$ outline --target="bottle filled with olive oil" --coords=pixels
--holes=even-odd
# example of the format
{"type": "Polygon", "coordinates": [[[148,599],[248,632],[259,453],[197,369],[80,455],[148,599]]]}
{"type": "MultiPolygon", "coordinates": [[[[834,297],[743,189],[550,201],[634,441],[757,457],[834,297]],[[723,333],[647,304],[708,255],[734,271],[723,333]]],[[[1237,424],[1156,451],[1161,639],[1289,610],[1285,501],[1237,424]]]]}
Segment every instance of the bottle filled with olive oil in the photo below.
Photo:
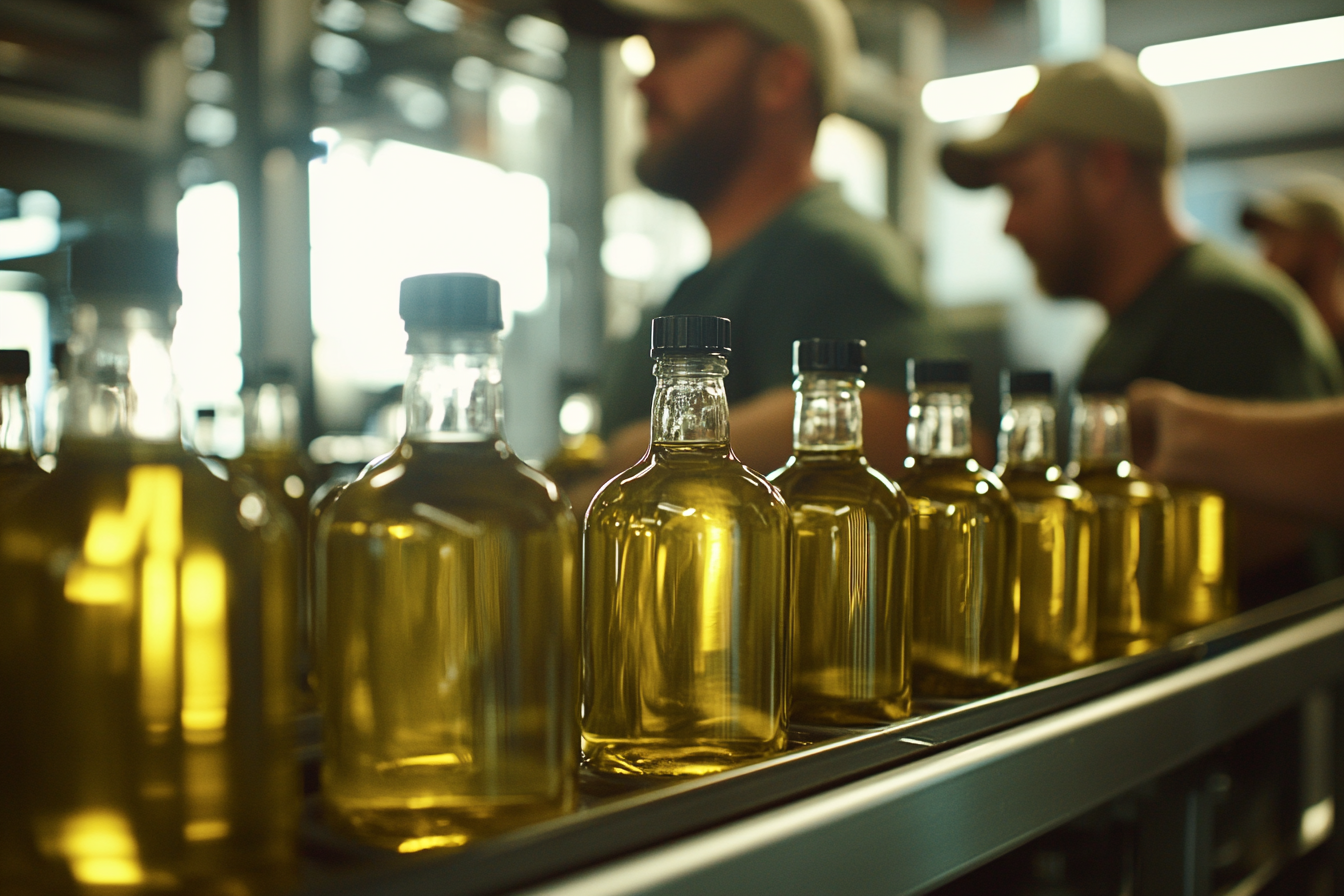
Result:
{"type": "Polygon", "coordinates": [[[1097,542],[1097,657],[1103,659],[1139,654],[1160,645],[1171,633],[1162,616],[1172,577],[1173,558],[1172,543],[1173,509],[1170,494],[1165,485],[1149,477],[1132,462],[1127,403],[1122,395],[1084,394],[1077,399],[1074,411],[1070,473],[1079,484],[1093,495],[1099,514],[1097,542]]]}
{"type": "Polygon", "coordinates": [[[910,509],[898,487],[868,464],[863,452],[861,392],[867,370],[863,340],[810,339],[794,342],[795,405],[793,457],[769,477],[787,501],[793,518],[793,589],[790,723],[813,725],[850,726],[888,723],[910,715],[910,509]]]}
{"type": "Polygon", "coordinates": [[[38,464],[33,448],[30,412],[27,397],[26,382],[30,374],[29,353],[25,350],[0,350],[0,504],[9,496],[44,478],[47,474],[38,464]]]}
{"type": "Polygon", "coordinates": [[[25,492],[0,520],[0,576],[6,596],[0,604],[0,690],[9,704],[5,723],[17,761],[2,789],[19,807],[18,840],[7,868],[18,880],[12,891],[103,893],[265,893],[291,887],[298,790],[292,746],[292,663],[295,532],[262,492],[210,469],[183,449],[169,347],[169,318],[176,303],[176,247],[149,237],[97,236],[72,248],[71,285],[77,299],[59,461],[52,475],[25,492]]]}
{"type": "Polygon", "coordinates": [[[1095,582],[1097,510],[1093,497],[1067,477],[1056,461],[1056,416],[1053,375],[1047,371],[1003,372],[1003,414],[999,436],[999,461],[996,471],[1013,498],[1019,516],[1021,593],[1017,677],[1021,682],[1037,681],[1089,664],[1095,660],[1096,624],[1095,582]]]}
{"type": "Polygon", "coordinates": [[[901,483],[912,508],[913,654],[914,698],[974,698],[1013,688],[1018,647],[1019,573],[1017,512],[1007,489],[993,472],[984,469],[972,458],[970,364],[962,360],[910,360],[906,371],[911,406],[907,437],[910,453],[901,483]]]}
{"type": "Polygon", "coordinates": [[[477,274],[431,274],[403,280],[400,306],[413,362],[404,391],[407,433],[392,453],[371,463],[337,495],[318,521],[318,686],[324,722],[323,788],[333,821],[367,841],[408,852],[455,845],[568,811],[574,807],[577,779],[579,529],[567,502],[551,481],[519,460],[503,439],[500,331],[503,325],[498,282],[477,274]]]}
{"type": "Polygon", "coordinates": [[[790,521],[787,505],[773,485],[738,461],[730,448],[728,408],[723,381],[728,372],[731,324],[724,318],[684,315],[654,319],[651,351],[657,383],[653,404],[650,448],[638,464],[606,484],[588,510],[585,537],[583,737],[586,760],[596,771],[629,775],[703,775],[771,756],[785,748],[788,696],[789,559],[790,521]]]}
{"type": "Polygon", "coordinates": [[[1172,498],[1173,540],[1173,571],[1172,592],[1162,609],[1162,618],[1172,636],[1230,617],[1238,611],[1235,513],[1219,491],[1197,486],[1172,484],[1168,487],[1172,498]]]}

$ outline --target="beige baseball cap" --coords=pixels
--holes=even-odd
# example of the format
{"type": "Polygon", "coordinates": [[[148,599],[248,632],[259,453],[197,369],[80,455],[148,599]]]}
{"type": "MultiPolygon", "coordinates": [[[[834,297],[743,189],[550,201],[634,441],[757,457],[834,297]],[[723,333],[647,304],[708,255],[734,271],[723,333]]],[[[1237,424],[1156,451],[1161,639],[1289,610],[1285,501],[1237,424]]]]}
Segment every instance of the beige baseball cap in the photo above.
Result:
{"type": "Polygon", "coordinates": [[[1299,181],[1282,190],[1262,193],[1253,197],[1243,211],[1241,219],[1243,227],[1253,230],[1265,223],[1275,224],[1294,230],[1322,230],[1330,233],[1344,244],[1344,181],[1327,175],[1317,175],[1299,181]]]}
{"type": "Polygon", "coordinates": [[[996,182],[996,162],[1043,139],[1116,140],[1140,155],[1175,166],[1185,155],[1170,92],[1150,82],[1140,71],[1134,56],[1114,48],[1106,48],[1097,58],[1060,66],[1042,66],[1037,86],[1019,100],[997,132],[983,139],[952,141],[942,149],[941,164],[948,177],[963,188],[984,188],[996,182]]]}
{"type": "Polygon", "coordinates": [[[799,44],[811,58],[825,113],[841,111],[845,105],[848,73],[857,55],[857,41],[851,16],[841,0],[605,0],[610,6],[640,18],[667,21],[703,21],[720,18],[736,18],[755,30],[779,42],[799,44]]]}

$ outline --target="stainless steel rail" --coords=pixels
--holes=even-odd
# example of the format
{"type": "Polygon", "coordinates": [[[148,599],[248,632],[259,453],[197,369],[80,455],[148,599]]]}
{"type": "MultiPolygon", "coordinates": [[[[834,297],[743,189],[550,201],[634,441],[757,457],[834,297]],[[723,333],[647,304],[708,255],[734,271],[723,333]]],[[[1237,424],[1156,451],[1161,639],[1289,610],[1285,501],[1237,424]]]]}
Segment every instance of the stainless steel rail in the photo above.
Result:
{"type": "Polygon", "coordinates": [[[1301,701],[1312,690],[1344,678],[1344,608],[1338,608],[1164,676],[796,802],[528,890],[534,896],[610,896],[639,893],[663,896],[757,893],[784,894],[911,894],[924,892],[1235,737],[1301,701]]]}

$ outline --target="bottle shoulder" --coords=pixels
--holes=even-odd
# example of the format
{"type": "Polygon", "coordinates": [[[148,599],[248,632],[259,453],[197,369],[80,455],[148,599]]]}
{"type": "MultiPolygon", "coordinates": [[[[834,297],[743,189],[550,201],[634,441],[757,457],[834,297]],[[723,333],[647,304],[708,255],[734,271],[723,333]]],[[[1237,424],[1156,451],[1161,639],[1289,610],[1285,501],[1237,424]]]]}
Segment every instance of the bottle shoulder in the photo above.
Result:
{"type": "Polygon", "coordinates": [[[1093,510],[1095,503],[1090,493],[1075,481],[1066,476],[1056,467],[1054,477],[1049,476],[1046,470],[1008,469],[997,474],[1015,501],[1019,503],[1026,501],[1033,502],[1058,501],[1075,506],[1081,510],[1093,510]]]}
{"type": "Polygon", "coordinates": [[[1075,480],[1085,489],[1090,492],[1097,498],[1115,497],[1162,502],[1171,500],[1171,495],[1167,486],[1155,479],[1149,477],[1136,467],[1130,466],[1123,474],[1115,470],[1108,469],[1084,470],[1075,475],[1075,480]]]}
{"type": "Polygon", "coordinates": [[[682,458],[662,458],[653,454],[607,483],[594,499],[588,513],[589,526],[607,518],[636,517],[655,517],[663,513],[743,519],[750,517],[788,521],[787,505],[779,490],[765,477],[730,456],[707,461],[702,458],[688,463],[682,458]]]}
{"type": "Polygon", "coordinates": [[[772,481],[792,509],[802,503],[843,505],[857,503],[872,507],[885,507],[894,515],[908,515],[908,506],[900,487],[869,466],[860,464],[821,464],[799,463],[783,468],[772,476],[772,481]]]}
{"type": "Polygon", "coordinates": [[[944,501],[963,498],[1010,502],[1009,490],[993,471],[981,466],[974,459],[940,458],[907,459],[906,475],[900,478],[900,485],[908,499],[925,498],[944,501]]]}
{"type": "Polygon", "coordinates": [[[335,524],[343,522],[381,522],[443,512],[475,522],[489,520],[528,527],[556,524],[567,526],[577,525],[567,499],[549,478],[522,462],[502,442],[494,444],[452,445],[405,443],[389,454],[370,463],[356,479],[343,486],[321,515],[335,524]]]}

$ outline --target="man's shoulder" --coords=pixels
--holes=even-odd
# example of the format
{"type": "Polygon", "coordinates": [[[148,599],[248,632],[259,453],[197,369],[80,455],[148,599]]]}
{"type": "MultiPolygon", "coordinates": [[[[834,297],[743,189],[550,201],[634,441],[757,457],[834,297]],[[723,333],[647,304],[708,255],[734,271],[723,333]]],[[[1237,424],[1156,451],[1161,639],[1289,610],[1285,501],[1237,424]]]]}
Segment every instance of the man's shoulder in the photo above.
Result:
{"type": "Polygon", "coordinates": [[[1256,259],[1242,255],[1216,242],[1203,241],[1189,247],[1175,274],[1165,285],[1168,300],[1185,312],[1200,315],[1212,313],[1233,313],[1262,314],[1271,312],[1298,326],[1311,319],[1312,309],[1296,285],[1283,273],[1256,259]]]}

